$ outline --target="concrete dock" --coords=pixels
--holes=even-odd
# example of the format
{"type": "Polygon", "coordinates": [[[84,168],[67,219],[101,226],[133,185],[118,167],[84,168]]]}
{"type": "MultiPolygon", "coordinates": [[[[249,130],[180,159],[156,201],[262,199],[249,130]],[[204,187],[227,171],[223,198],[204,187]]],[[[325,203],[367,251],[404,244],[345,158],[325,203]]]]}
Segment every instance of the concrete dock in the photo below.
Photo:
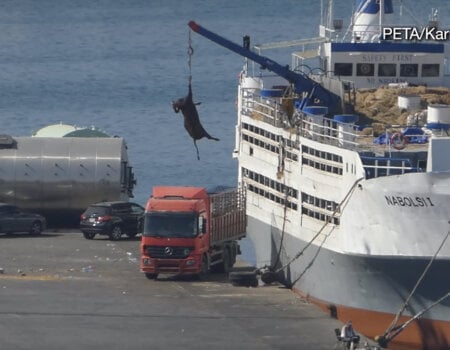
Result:
{"type": "Polygon", "coordinates": [[[336,344],[334,329],[341,327],[341,323],[330,317],[289,290],[279,285],[253,287],[237,287],[232,285],[225,275],[212,275],[208,281],[200,281],[190,278],[170,278],[164,276],[156,281],[147,280],[139,271],[139,238],[113,242],[101,237],[86,241],[78,230],[48,231],[40,236],[33,236],[17,234],[10,236],[0,235],[0,329],[2,350],[35,349],[57,350],[104,349],[284,349],[334,349],[336,344]]]}

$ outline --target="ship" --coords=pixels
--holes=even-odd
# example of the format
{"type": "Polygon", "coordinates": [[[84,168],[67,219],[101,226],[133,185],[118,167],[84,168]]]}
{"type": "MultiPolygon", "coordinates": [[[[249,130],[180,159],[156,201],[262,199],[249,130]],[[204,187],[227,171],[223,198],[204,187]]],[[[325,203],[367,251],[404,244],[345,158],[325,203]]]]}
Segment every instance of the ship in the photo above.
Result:
{"type": "MultiPolygon", "coordinates": [[[[450,349],[450,238],[450,156],[450,106],[443,104],[428,104],[424,124],[386,125],[378,132],[373,126],[361,123],[354,107],[355,88],[367,88],[384,83],[388,89],[410,84],[446,85],[446,50],[442,42],[396,42],[381,38],[380,31],[384,26],[380,20],[381,13],[389,15],[393,9],[391,1],[361,0],[353,17],[355,26],[349,43],[337,42],[334,34],[341,26],[338,20],[332,28],[323,28],[321,37],[316,40],[301,40],[295,44],[305,45],[314,41],[318,46],[316,52],[328,54],[322,57],[323,70],[335,73],[314,75],[276,62],[250,46],[250,37],[245,36],[240,46],[192,21],[188,24],[192,31],[244,57],[244,66],[239,76],[235,149],[233,155],[238,160],[238,182],[247,192],[247,234],[254,247],[257,266],[265,283],[275,278],[343,322],[352,321],[354,328],[368,338],[377,340],[380,346],[395,349],[450,349]],[[407,56],[409,61],[387,61],[394,53],[407,56]],[[345,65],[351,64],[344,75],[340,70],[345,65]],[[249,61],[258,65],[265,70],[254,69],[249,61]]],[[[293,62],[301,57],[294,53],[293,62]]]]}

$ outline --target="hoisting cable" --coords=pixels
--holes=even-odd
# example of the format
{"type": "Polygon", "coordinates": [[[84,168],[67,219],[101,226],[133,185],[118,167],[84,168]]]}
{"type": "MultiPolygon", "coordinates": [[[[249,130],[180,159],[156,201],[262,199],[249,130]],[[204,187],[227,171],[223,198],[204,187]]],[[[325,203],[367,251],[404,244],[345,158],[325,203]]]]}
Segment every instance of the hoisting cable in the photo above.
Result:
{"type": "MultiPolygon", "coordinates": [[[[406,299],[404,303],[396,315],[392,323],[385,332],[380,338],[386,340],[387,342],[391,339],[390,334],[399,328],[397,324],[401,315],[408,305],[412,297],[416,291],[418,287],[424,278],[442,248],[450,234],[449,230],[441,243],[438,248],[433,257],[432,257],[417,281],[414,287],[406,299]]],[[[400,332],[396,332],[395,335],[396,335],[400,332]]],[[[403,327],[402,331],[405,328],[403,327]]]]}
{"type": "Polygon", "coordinates": [[[327,219],[323,226],[320,229],[305,246],[302,250],[298,252],[295,256],[284,265],[279,268],[275,270],[266,270],[260,271],[261,275],[261,278],[264,283],[271,283],[277,280],[278,273],[284,270],[290,266],[293,262],[302,256],[306,249],[310,247],[312,244],[322,232],[325,228],[334,218],[336,214],[343,206],[353,192],[359,182],[365,178],[363,177],[356,180],[351,187],[343,199],[336,207],[331,215],[327,219]]]}
{"type": "Polygon", "coordinates": [[[189,77],[189,84],[191,84],[192,78],[192,57],[194,53],[194,50],[192,46],[191,31],[190,29],[188,32],[188,52],[187,50],[188,55],[188,59],[189,77]]]}
{"type": "Polygon", "coordinates": [[[275,263],[271,266],[273,270],[278,264],[280,260],[282,248],[283,248],[283,244],[285,233],[285,225],[287,220],[287,216],[288,198],[289,192],[288,188],[285,184],[285,193],[284,206],[283,221],[281,235],[280,244],[275,263]]]}
{"type": "Polygon", "coordinates": [[[355,181],[355,182],[347,193],[342,201],[336,207],[333,212],[327,219],[325,223],[321,228],[313,237],[301,251],[296,255],[286,264],[279,269],[279,271],[286,269],[286,268],[301,256],[304,252],[315,240],[322,232],[325,228],[332,220],[343,205],[348,199],[349,197],[353,192],[359,182],[365,178],[361,178],[355,181]]]}
{"type": "MultiPolygon", "coordinates": [[[[283,175],[284,197],[283,220],[279,248],[275,263],[268,269],[273,270],[277,266],[280,261],[283,245],[285,234],[285,227],[287,219],[288,197],[290,195],[290,191],[286,183],[286,179],[283,175]]],[[[284,146],[285,144],[282,136],[279,145],[279,171],[282,173],[284,170],[284,163],[285,151],[284,146]]]]}
{"type": "Polygon", "coordinates": [[[334,229],[332,229],[330,233],[324,238],[320,245],[317,249],[316,252],[311,260],[304,269],[298,276],[296,279],[291,282],[292,285],[296,285],[294,284],[297,283],[312,266],[314,263],[314,262],[319,254],[323,245],[328,237],[330,236],[334,229]]]}

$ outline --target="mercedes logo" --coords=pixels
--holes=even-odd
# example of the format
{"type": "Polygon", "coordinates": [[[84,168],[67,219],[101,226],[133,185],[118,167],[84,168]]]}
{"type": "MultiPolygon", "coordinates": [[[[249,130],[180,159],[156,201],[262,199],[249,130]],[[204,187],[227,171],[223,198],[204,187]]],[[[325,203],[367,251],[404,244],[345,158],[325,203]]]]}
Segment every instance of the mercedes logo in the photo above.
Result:
{"type": "Polygon", "coordinates": [[[174,250],[170,247],[165,247],[164,250],[165,255],[170,255],[168,256],[172,255],[173,251],[174,250]]]}

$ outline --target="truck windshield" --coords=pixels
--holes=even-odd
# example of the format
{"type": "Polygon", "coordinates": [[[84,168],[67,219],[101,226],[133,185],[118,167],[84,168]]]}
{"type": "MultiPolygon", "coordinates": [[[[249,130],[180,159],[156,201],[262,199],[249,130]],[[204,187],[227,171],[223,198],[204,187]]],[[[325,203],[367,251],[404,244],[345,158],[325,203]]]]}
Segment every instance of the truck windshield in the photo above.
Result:
{"type": "Polygon", "coordinates": [[[193,213],[177,213],[171,212],[169,213],[146,213],[144,221],[144,236],[163,237],[184,237],[189,238],[197,236],[197,216],[193,213]]]}

